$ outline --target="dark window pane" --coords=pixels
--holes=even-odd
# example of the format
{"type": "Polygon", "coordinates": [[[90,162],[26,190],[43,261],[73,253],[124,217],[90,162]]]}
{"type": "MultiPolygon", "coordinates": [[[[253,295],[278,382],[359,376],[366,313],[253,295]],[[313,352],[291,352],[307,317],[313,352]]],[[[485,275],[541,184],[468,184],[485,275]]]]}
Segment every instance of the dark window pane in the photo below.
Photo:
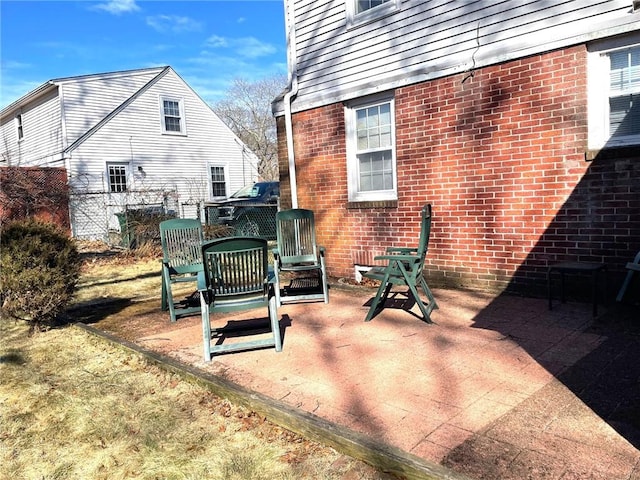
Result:
{"type": "Polygon", "coordinates": [[[617,137],[640,134],[640,95],[628,95],[628,96],[613,98],[610,99],[610,133],[612,137],[617,137]]]}

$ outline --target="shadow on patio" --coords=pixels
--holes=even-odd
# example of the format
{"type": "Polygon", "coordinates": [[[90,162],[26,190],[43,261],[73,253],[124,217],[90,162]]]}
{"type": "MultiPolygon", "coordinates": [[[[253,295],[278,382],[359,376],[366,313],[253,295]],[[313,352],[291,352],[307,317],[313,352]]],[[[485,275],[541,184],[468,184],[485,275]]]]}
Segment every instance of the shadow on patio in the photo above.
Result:
{"type": "MultiPolygon", "coordinates": [[[[568,304],[554,303],[554,309],[543,314],[528,308],[507,312],[508,294],[498,296],[473,318],[473,328],[494,330],[513,342],[556,378],[497,421],[484,427],[450,453],[444,461],[446,465],[479,478],[493,478],[500,473],[499,465],[510,464],[515,471],[538,478],[556,478],[568,466],[558,459],[558,452],[566,451],[568,455],[583,455],[589,459],[582,470],[572,472],[582,478],[627,478],[631,471],[620,466],[628,454],[609,443],[618,435],[637,451],[640,447],[640,365],[636,359],[640,348],[640,307],[631,300],[637,301],[640,279],[636,278],[627,291],[625,304],[613,301],[625,273],[623,267],[640,249],[640,166],[636,153],[625,157],[596,156],[569,198],[562,206],[516,272],[506,290],[514,294],[543,296],[547,289],[546,277],[548,266],[560,262],[590,262],[607,264],[609,282],[599,284],[600,303],[608,303],[595,320],[586,311],[576,315],[576,308],[586,307],[592,300],[590,276],[567,275],[568,304]],[[594,458],[600,462],[603,448],[612,453],[609,470],[601,471],[589,466],[594,458]],[[535,453],[546,456],[533,473],[528,467],[537,463],[533,460],[525,461],[524,450],[535,457],[535,453]],[[487,458],[491,458],[496,470],[487,469],[487,458]],[[481,464],[474,465],[480,456],[484,457],[481,464]]],[[[524,305],[532,301],[523,298],[524,305]]]]}

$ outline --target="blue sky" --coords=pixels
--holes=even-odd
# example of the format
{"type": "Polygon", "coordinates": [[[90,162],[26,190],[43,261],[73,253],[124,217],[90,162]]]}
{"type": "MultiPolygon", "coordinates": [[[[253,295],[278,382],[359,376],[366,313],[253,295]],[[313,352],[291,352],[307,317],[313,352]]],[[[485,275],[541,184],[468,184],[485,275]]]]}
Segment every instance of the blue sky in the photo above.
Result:
{"type": "Polygon", "coordinates": [[[0,108],[5,107],[31,90],[54,78],[169,65],[205,100],[212,103],[219,99],[235,77],[252,80],[286,73],[286,49],[283,0],[68,0],[62,1],[0,0],[0,108]]]}

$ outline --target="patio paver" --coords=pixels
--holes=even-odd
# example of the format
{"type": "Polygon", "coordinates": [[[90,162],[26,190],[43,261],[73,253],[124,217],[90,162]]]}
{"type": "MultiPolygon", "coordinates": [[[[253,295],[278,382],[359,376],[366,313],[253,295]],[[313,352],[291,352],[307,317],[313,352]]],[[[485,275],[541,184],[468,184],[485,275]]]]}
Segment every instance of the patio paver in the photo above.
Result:
{"type": "MultiPolygon", "coordinates": [[[[158,323],[155,334],[136,339],[136,343],[300,409],[385,442],[400,449],[473,478],[566,480],[574,478],[640,479],[640,437],[637,424],[618,424],[607,416],[616,414],[616,407],[591,398],[597,381],[614,359],[640,346],[640,336],[616,337],[607,330],[594,328],[590,304],[568,303],[548,311],[547,300],[433,289],[440,308],[431,314],[435,324],[429,325],[405,311],[388,308],[366,324],[364,320],[374,289],[333,287],[329,306],[322,303],[287,305],[278,310],[285,328],[283,352],[277,353],[270,349],[217,356],[209,363],[203,363],[200,319],[196,315],[171,325],[167,319],[158,323]],[[608,344],[616,341],[618,350],[608,344]]],[[[633,398],[632,381],[640,389],[638,366],[629,371],[630,382],[621,401],[640,419],[640,392],[633,398]]]]}

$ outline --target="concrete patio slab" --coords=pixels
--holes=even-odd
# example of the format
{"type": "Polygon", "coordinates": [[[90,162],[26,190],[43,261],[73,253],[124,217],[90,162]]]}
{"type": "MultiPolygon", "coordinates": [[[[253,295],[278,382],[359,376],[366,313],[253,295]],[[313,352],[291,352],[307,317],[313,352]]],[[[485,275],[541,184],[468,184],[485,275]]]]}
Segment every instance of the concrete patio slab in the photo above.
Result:
{"type": "MultiPolygon", "coordinates": [[[[367,323],[363,322],[375,289],[332,285],[330,303],[291,304],[278,309],[285,340],[282,353],[269,349],[216,356],[208,363],[203,362],[200,317],[187,317],[172,325],[166,316],[156,315],[135,321],[146,322],[144,332],[132,339],[136,344],[206,373],[214,375],[304,412],[334,423],[472,479],[640,479],[640,328],[637,307],[600,309],[600,318],[593,320],[590,303],[566,303],[548,310],[547,300],[472,292],[433,289],[440,308],[432,313],[433,325],[420,321],[417,311],[408,312],[401,308],[387,308],[367,323]]],[[[246,318],[265,318],[266,312],[255,311],[215,317],[221,325],[246,318]]]]}

